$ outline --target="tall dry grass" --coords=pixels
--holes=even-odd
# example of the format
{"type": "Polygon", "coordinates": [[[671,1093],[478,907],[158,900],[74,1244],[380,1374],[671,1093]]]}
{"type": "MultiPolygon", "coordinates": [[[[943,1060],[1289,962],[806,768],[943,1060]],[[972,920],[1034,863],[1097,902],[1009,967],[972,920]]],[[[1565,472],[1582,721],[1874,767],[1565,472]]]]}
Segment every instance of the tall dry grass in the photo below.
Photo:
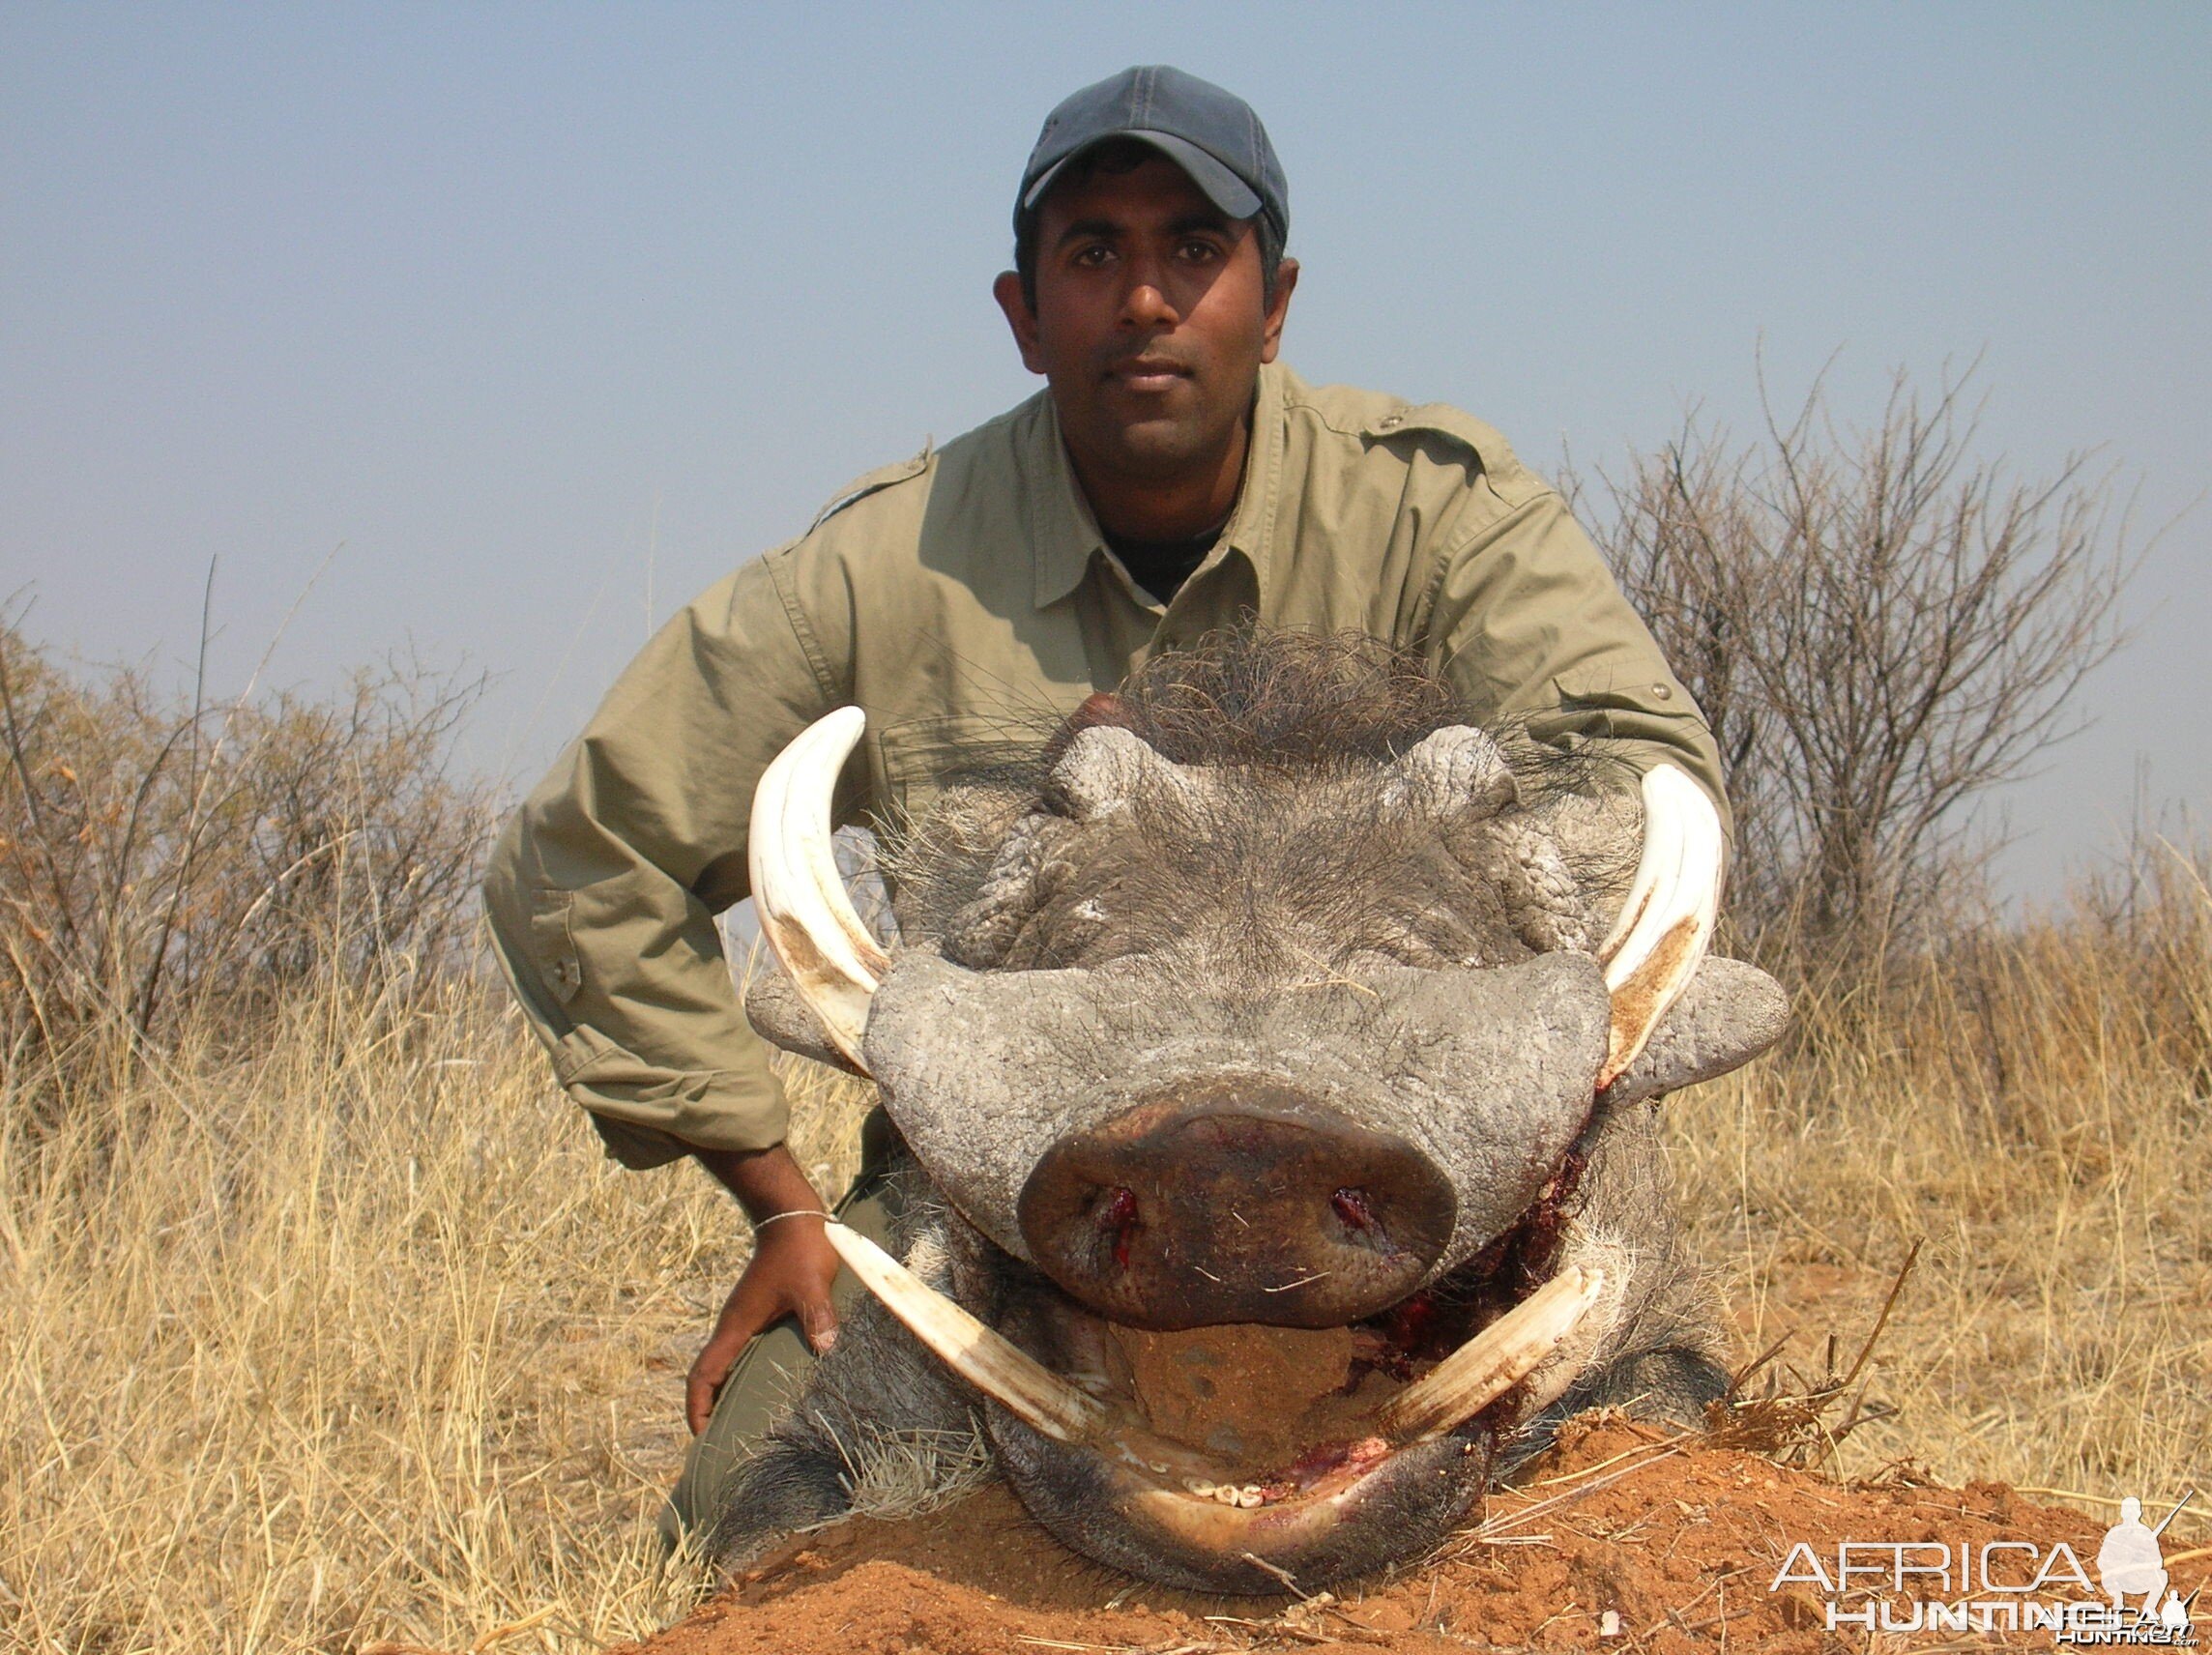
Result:
{"type": "MultiPolygon", "coordinates": [[[[683,1611],[696,1583],[685,1570],[663,1571],[651,1523],[682,1452],[682,1377],[694,1341],[743,1260],[742,1222],[703,1176],[631,1176],[606,1164],[493,985],[453,979],[433,990],[337,981],[286,1006],[249,1059],[216,1057],[187,1042],[104,1097],[83,1133],[0,1135],[0,1647],[45,1652],[356,1650],[378,1640],[456,1651],[510,1627],[501,1648],[582,1650],[649,1631],[683,1611]]],[[[801,1151],[830,1179],[851,1169],[853,1111],[806,1102],[801,1151]]],[[[15,1099],[0,1085],[0,1120],[20,1121],[15,1099]]]]}
{"type": "Polygon", "coordinates": [[[2025,924],[1961,931],[1936,951],[1882,963],[1875,976],[1830,977],[1799,1002],[1799,1032],[1790,1048],[1722,1082],[1674,1096],[1667,1106],[1687,1211],[1705,1256],[1721,1268],[1748,1351],[1791,1333],[1784,1357],[1818,1373],[1825,1334],[1863,1338],[1912,1244],[1926,1243],[1877,1350],[1870,1399],[1898,1410],[1852,1435],[1838,1458],[1847,1472],[1911,1460],[1950,1481],[1989,1477],[2106,1501],[2212,1488],[2212,859],[2158,846],[2136,860],[2127,888],[2092,882],[2025,924]]]}
{"type": "MultiPolygon", "coordinates": [[[[486,789],[447,775],[448,737],[469,686],[405,670],[359,676],[328,700],[282,691],[222,704],[162,688],[142,671],[73,669],[28,643],[0,617],[0,1650],[70,1651],[353,1649],[376,1639],[463,1648],[508,1627],[520,1647],[591,1648],[676,1613],[692,1582],[662,1570],[651,1522],[682,1446],[681,1391],[691,1342],[743,1260],[742,1223],[702,1176],[630,1179],[606,1166],[472,946],[475,869],[492,815],[486,789]]],[[[798,1145],[827,1181],[851,1169],[855,1111],[819,1107],[820,1074],[799,1088],[806,1120],[798,1145]]]]}
{"type": "Polygon", "coordinates": [[[59,1124],[64,1093],[92,1080],[103,1056],[125,1060],[189,1031],[204,1043],[224,1028],[249,1036],[267,1011],[332,973],[363,977],[403,955],[425,967],[457,964],[474,931],[476,863],[494,812],[492,789],[449,768],[450,737],[483,685],[403,659],[353,674],[340,692],[322,698],[286,689],[211,701],[202,682],[181,691],[136,666],[82,671],[32,643],[0,612],[0,1055],[14,1070],[39,1069],[38,1107],[59,1124]]]}

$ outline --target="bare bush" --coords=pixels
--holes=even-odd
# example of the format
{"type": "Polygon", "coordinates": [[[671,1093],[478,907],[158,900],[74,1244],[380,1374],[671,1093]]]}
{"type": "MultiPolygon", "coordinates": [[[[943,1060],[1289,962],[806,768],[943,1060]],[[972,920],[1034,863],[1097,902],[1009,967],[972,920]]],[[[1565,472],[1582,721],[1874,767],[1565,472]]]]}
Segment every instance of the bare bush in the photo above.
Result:
{"type": "Polygon", "coordinates": [[[1623,587],[1713,722],[1738,814],[1735,916],[1757,941],[1831,957],[1861,940],[1909,936],[1936,908],[1947,878],[1972,869],[1994,845],[1968,842],[1966,805],[1994,784],[2022,775],[2047,746],[2078,729],[2071,694],[2123,639],[2114,612],[2128,566],[2107,486],[2078,455],[2047,480],[2015,480],[2002,461],[1975,457],[1976,417],[1962,402],[1970,374],[1945,384],[1926,405],[1900,373],[1877,423],[1863,432],[1839,431],[1818,382],[1793,420],[1769,419],[1763,441],[1740,447],[1692,414],[1674,442],[1634,459],[1601,515],[1601,538],[1623,587]]]}
{"type": "Polygon", "coordinates": [[[12,1064],[36,1063],[58,1075],[75,1052],[127,1050],[98,1036],[119,1027],[139,1042],[160,1041],[189,1008],[224,1010],[237,1031],[318,973],[412,970],[451,961],[471,921],[475,872],[494,813],[489,788],[448,771],[448,738],[481,687],[404,661],[355,675],[345,688],[323,700],[286,691],[212,709],[192,698],[162,693],[140,669],[70,672],[9,626],[0,625],[0,1039],[12,1064]]]}

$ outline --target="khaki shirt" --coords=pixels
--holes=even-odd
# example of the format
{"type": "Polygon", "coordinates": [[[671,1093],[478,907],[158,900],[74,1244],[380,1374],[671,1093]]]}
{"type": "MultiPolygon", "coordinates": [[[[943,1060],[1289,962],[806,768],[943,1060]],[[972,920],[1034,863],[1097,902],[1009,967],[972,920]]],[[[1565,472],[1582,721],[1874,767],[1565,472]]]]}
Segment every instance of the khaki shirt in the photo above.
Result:
{"type": "Polygon", "coordinates": [[[764,767],[810,721],[847,703],[865,709],[868,731],[839,788],[841,822],[919,804],[959,758],[1070,712],[1156,652],[1231,624],[1366,633],[1419,652],[1484,717],[1519,715],[1541,740],[1618,737],[1639,765],[1672,758],[1721,798],[1718,758],[1707,727],[1557,494],[1526,470],[1496,431],[1454,409],[1303,382],[1280,365],[1262,368],[1240,499],[1215,548],[1163,610],[1111,556],[1076,482],[1047,392],[948,445],[856,481],[799,538],[738,569],[672,620],[633,662],[498,841],[485,891],[494,936],[513,986],[565,1085],[627,1165],[653,1166],[698,1147],[757,1149],[781,1141],[787,1115],[763,1044],[744,1022],[713,916],[747,894],[745,854],[751,795],[764,767]]]}

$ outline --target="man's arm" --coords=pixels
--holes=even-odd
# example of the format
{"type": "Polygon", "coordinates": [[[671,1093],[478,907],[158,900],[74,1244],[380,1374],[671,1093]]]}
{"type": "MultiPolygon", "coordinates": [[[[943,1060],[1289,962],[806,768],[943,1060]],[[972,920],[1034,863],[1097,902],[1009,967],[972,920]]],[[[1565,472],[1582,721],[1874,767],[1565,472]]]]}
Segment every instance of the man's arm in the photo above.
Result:
{"type": "Polygon", "coordinates": [[[757,778],[785,743],[833,704],[763,562],[746,566],[675,617],[626,670],[577,740],[563,755],[504,831],[487,873],[485,899],[495,944],[526,1016],[547,1047],[560,1082],[604,1127],[612,1153],[633,1167],[653,1166],[701,1149],[763,1150],[783,1140],[787,1112],[764,1044],[746,1023],[723,955],[714,915],[748,893],[744,865],[750,802],[757,778]]]}
{"type": "Polygon", "coordinates": [[[672,621],[625,672],[590,723],[501,835],[484,888],[495,946],[527,1018],[547,1047],[560,1082],[589,1111],[615,1157],[639,1168],[691,1155],[731,1191],[756,1225],[756,1249],[688,1379],[685,1414],[698,1429],[736,1355],[756,1332],[789,1313],[821,1350],[835,1334],[828,1289],[837,1267],[818,1216],[824,1204],[782,1145],[788,1115],[764,1044],[746,1024],[722,951],[714,915],[744,895],[749,803],[760,773],[788,740],[833,703],[820,641],[802,635],[764,559],[718,585],[672,621]]]}
{"type": "MultiPolygon", "coordinates": [[[[1584,737],[1608,738],[1640,772],[1665,761],[1682,768],[1712,797],[1727,828],[1731,821],[1717,747],[1703,714],[1670,669],[1648,629],[1625,600],[1602,558],[1557,493],[1529,479],[1495,502],[1499,509],[1484,514],[1447,558],[1430,618],[1431,648],[1453,687],[1492,716],[1522,719],[1536,740],[1564,744],[1584,737]]],[[[1509,483],[1528,477],[1515,466],[1509,483]]]]}
{"type": "Polygon", "coordinates": [[[784,1146],[759,1151],[698,1150],[695,1158],[740,1201],[755,1228],[754,1256],[727,1298],[709,1338],[686,1375],[685,1418],[694,1436],[706,1428],[721,1387],[740,1353],[752,1338],[787,1315],[795,1317],[815,1353],[826,1354],[835,1342],[838,1321],[830,1292],[840,1263],[824,1231],[825,1208],[816,1191],[784,1146]]]}

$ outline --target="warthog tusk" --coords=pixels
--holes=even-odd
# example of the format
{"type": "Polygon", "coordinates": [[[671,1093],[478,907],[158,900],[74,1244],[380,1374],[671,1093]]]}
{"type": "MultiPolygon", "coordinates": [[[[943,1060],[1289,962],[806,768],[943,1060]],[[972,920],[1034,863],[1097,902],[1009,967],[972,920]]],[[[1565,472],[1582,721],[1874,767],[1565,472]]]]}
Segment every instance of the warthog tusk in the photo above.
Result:
{"type": "Polygon", "coordinates": [[[834,1046],[864,1072],[860,1044],[871,1000],[889,960],[854,910],[835,862],[830,802],[837,774],[865,728],[865,713],[849,706],[819,719],[789,743],[765,770],[756,789],[750,820],[748,865],[761,929],[771,948],[834,1046]]]}
{"type": "Polygon", "coordinates": [[[1713,931],[1721,891],[1725,842],[1717,810],[1703,789],[1676,767],[1662,763],[1643,777],[1644,841],[1639,865],[1615,925],[1599,951],[1613,1006],[1608,1054],[1597,1080],[1597,1090],[1607,1088],[1640,1054],[1653,1030],[1688,985],[1703,959],[1713,931]]]}
{"type": "Polygon", "coordinates": [[[1070,1385],[956,1304],[918,1279],[868,1238],[836,1222],[825,1226],[830,1242],[853,1272],[918,1340],[969,1382],[995,1399],[1034,1430],[1066,1443],[1095,1443],[1112,1438],[1113,1417],[1102,1404],[1070,1385]]]}
{"type": "Polygon", "coordinates": [[[1605,1284],[1601,1269],[1570,1265],[1518,1305],[1482,1329],[1422,1379],[1390,1399],[1380,1412],[1380,1422],[1388,1435],[1401,1442],[1426,1440],[1441,1436],[1485,1408],[1531,1373],[1582,1321],[1595,1303],[1605,1284]]]}

